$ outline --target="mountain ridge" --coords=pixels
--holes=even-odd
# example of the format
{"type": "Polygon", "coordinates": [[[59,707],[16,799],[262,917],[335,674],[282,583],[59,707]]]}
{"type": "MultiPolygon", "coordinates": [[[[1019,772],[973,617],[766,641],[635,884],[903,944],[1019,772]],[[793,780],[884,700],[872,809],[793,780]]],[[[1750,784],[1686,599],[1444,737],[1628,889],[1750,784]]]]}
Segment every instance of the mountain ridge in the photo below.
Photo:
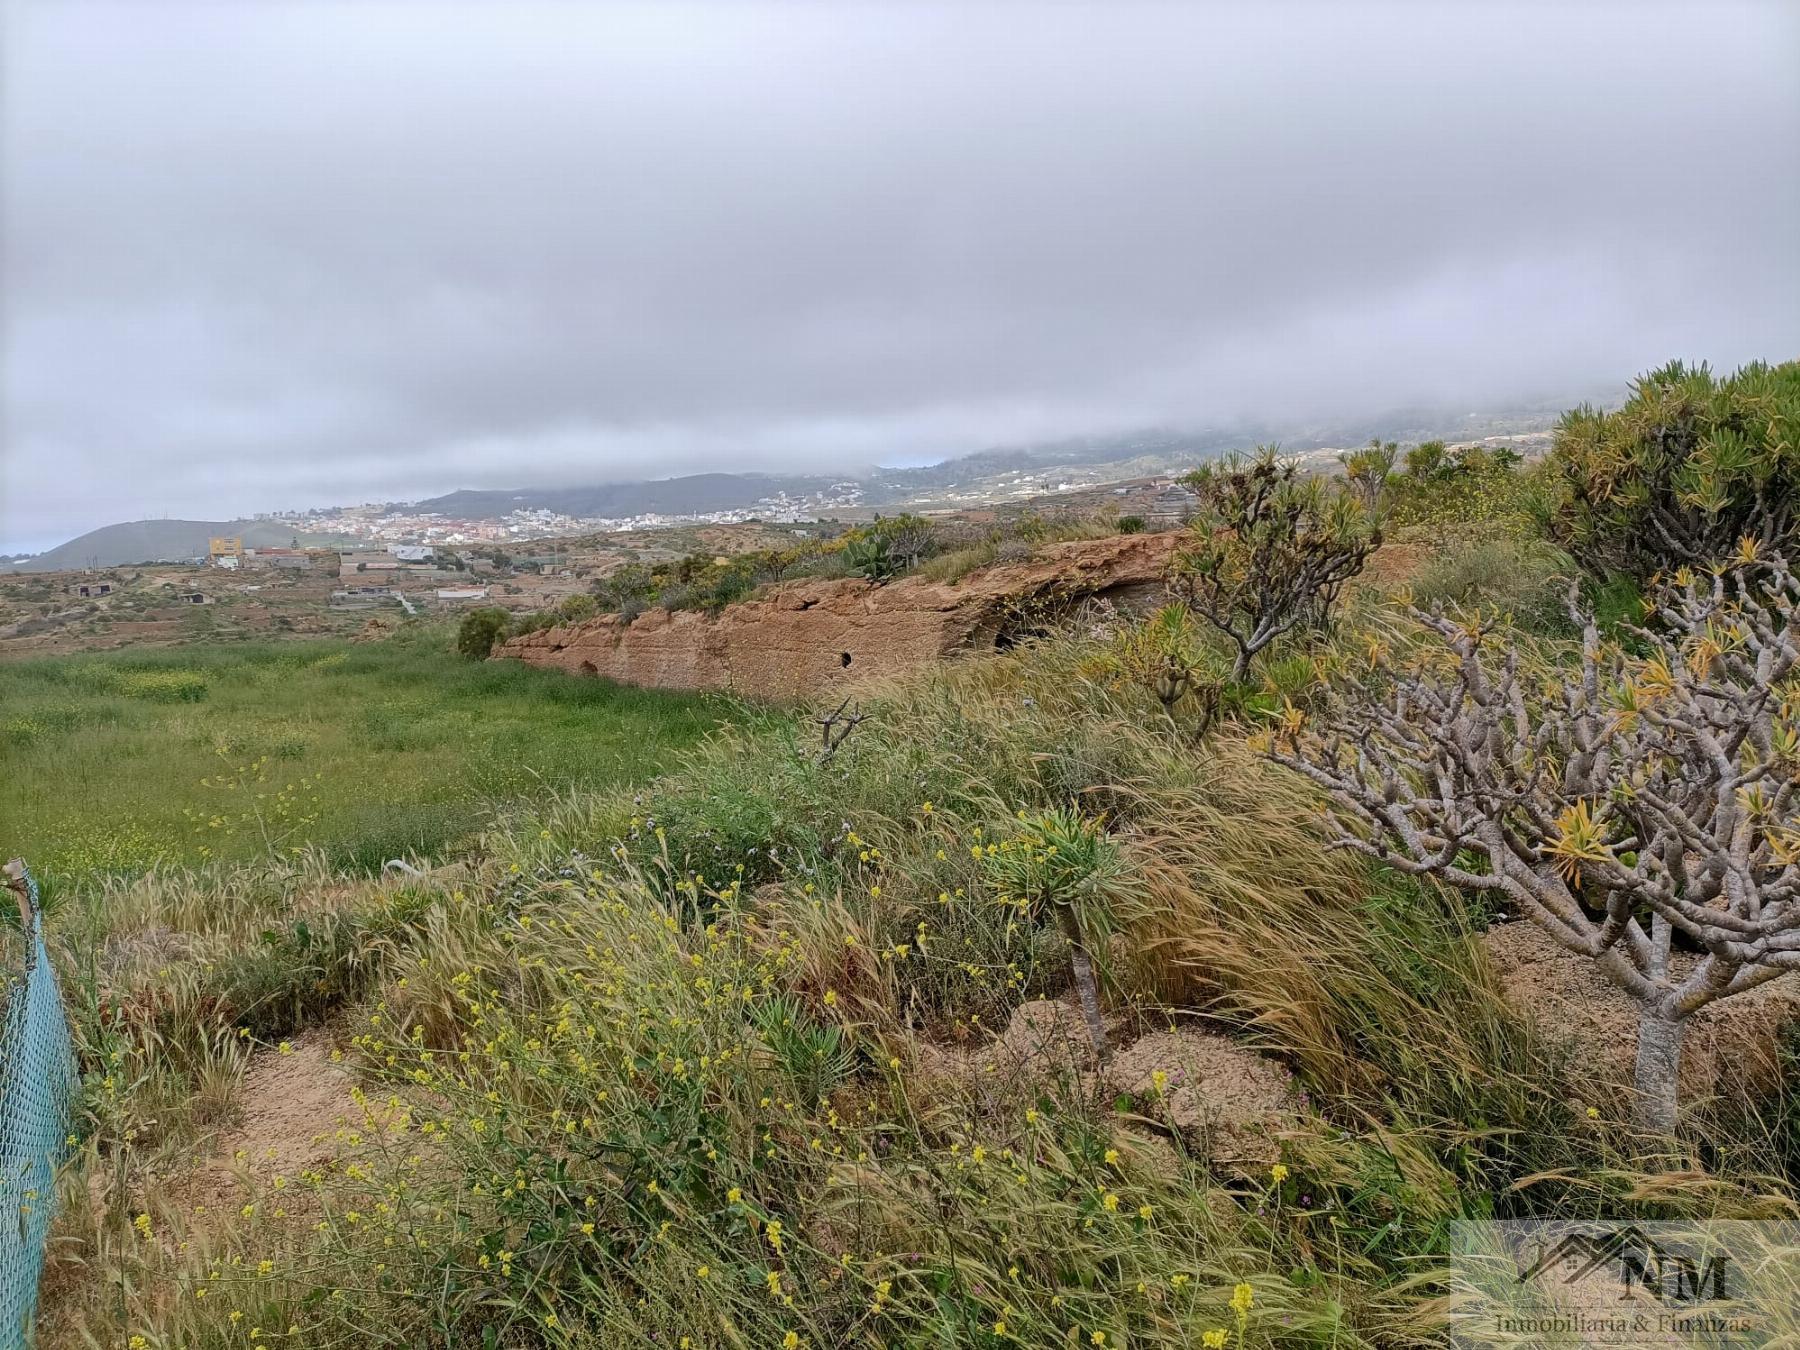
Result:
{"type": "Polygon", "coordinates": [[[817,475],[712,472],[661,479],[644,479],[562,487],[524,487],[509,489],[462,489],[411,503],[412,509],[473,518],[505,514],[514,509],[548,509],[572,515],[621,517],[656,512],[672,514],[736,509],[760,499],[782,493],[805,495],[854,478],[817,475]]]}
{"type": "MultiPolygon", "coordinates": [[[[1361,445],[1372,437],[1405,443],[1437,438],[1455,441],[1547,431],[1564,403],[1560,401],[1499,412],[1456,413],[1425,407],[1392,410],[1380,415],[1275,424],[1245,422],[1194,429],[1143,428],[1121,433],[1082,435],[1020,445],[1000,445],[914,467],[857,467],[836,475],[721,471],[669,477],[559,486],[527,486],[499,489],[465,488],[391,507],[469,519],[499,519],[516,510],[543,510],[570,516],[619,519],[654,514],[677,516],[749,509],[770,498],[808,498],[854,483],[863,507],[899,508],[984,479],[1079,466],[1133,465],[1133,472],[1178,471],[1203,459],[1264,442],[1277,442],[1292,452],[1361,445]]],[[[249,547],[281,546],[295,538],[294,526],[270,521],[145,520],[102,526],[43,553],[1,565],[23,570],[65,570],[204,556],[211,535],[241,535],[249,547]]],[[[300,532],[301,541],[323,546],[355,540],[300,532]]]]}

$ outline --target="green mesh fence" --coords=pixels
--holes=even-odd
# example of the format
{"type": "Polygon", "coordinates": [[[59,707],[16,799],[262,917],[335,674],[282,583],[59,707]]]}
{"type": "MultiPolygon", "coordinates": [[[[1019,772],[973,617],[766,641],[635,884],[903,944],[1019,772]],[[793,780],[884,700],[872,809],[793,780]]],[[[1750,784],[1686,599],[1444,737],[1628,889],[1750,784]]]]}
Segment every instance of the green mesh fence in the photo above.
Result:
{"type": "Polygon", "coordinates": [[[6,974],[4,1021],[0,1025],[0,1347],[25,1346],[35,1313],[49,1227],[54,1213],[56,1169],[65,1155],[77,1074],[69,1027],[43,938],[37,886],[21,864],[8,869],[30,903],[23,907],[24,963],[6,974]]]}

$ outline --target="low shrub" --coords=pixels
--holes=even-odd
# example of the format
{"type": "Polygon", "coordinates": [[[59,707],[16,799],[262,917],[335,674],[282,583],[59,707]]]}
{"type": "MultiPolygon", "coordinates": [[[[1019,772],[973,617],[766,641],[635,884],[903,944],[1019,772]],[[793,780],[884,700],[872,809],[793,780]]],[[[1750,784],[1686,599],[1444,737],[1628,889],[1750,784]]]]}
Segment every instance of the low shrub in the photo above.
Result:
{"type": "Polygon", "coordinates": [[[1800,538],[1800,451],[1792,430],[1800,416],[1800,360],[1775,365],[1753,363],[1721,379],[1705,367],[1673,362],[1636,380],[1624,406],[1609,412],[1585,406],[1563,416],[1545,470],[1550,524],[1556,538],[1598,578],[1620,573],[1642,583],[1661,570],[1723,561],[1748,537],[1765,550],[1784,551],[1800,538]]]}
{"type": "Polygon", "coordinates": [[[458,651],[469,660],[486,660],[491,654],[494,647],[508,636],[511,617],[507,611],[498,607],[481,607],[467,613],[459,624],[456,642],[458,651]]]}
{"type": "Polygon", "coordinates": [[[926,562],[921,569],[921,574],[928,579],[943,584],[953,584],[974,571],[990,565],[996,560],[999,544],[991,539],[983,542],[942,553],[926,562]]]}
{"type": "Polygon", "coordinates": [[[160,703],[201,702],[207,697],[209,682],[205,676],[197,672],[175,669],[153,669],[121,672],[117,684],[118,691],[128,696],[160,703]]]}
{"type": "Polygon", "coordinates": [[[1577,570],[1572,560],[1546,541],[1528,536],[1483,532],[1454,538],[1428,561],[1412,584],[1414,602],[1425,608],[1438,604],[1505,612],[1523,627],[1540,634],[1572,636],[1574,631],[1567,613],[1568,585],[1577,570]]]}

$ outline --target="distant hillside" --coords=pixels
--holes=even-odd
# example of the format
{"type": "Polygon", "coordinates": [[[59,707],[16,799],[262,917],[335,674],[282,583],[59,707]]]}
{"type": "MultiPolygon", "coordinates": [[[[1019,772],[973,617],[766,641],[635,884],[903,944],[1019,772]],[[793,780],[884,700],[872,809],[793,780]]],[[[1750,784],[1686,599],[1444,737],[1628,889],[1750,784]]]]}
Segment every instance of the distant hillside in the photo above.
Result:
{"type": "MultiPolygon", "coordinates": [[[[919,467],[846,467],[836,475],[705,473],[664,479],[571,486],[457,491],[411,504],[391,502],[392,509],[437,513],[464,520],[498,520],[517,510],[543,510],[576,517],[621,519],[650,514],[685,516],[747,509],[770,497],[807,498],[848,480],[861,484],[861,505],[885,510],[938,498],[949,488],[976,495],[1006,476],[1071,466],[1118,466],[1118,477],[1152,476],[1181,470],[1222,452],[1274,441],[1290,452],[1361,445],[1372,437],[1409,443],[1432,438],[1458,440],[1547,431],[1565,401],[1498,413],[1423,408],[1398,410],[1375,416],[1181,430],[1150,429],[993,448],[919,467]]],[[[289,528],[269,523],[158,520],[106,526],[13,567],[25,570],[59,570],[203,555],[213,534],[240,534],[249,547],[286,545],[294,538],[289,528]]],[[[301,535],[302,543],[342,543],[346,540],[301,535]]],[[[997,483],[1009,491],[1017,482],[997,483]]]]}
{"type": "Polygon", "coordinates": [[[582,517],[622,518],[648,513],[685,514],[741,509],[782,492],[797,496],[821,491],[839,480],[825,476],[708,473],[667,479],[560,488],[523,488],[508,490],[461,490],[415,503],[414,509],[466,519],[494,519],[516,510],[546,510],[582,517]]]}
{"type": "Polygon", "coordinates": [[[1013,471],[1034,471],[1061,465],[1104,465],[1150,458],[1201,457],[1216,454],[1231,447],[1250,443],[1255,437],[1251,432],[1146,430],[1111,436],[1086,436],[1015,447],[994,448],[916,468],[880,468],[865,483],[865,502],[874,506],[903,501],[922,494],[1013,471]]]}
{"type": "MultiPolygon", "coordinates": [[[[292,543],[296,535],[291,527],[256,521],[197,521],[164,519],[122,523],[102,527],[31,558],[12,564],[17,570],[36,571],[86,569],[152,561],[178,561],[206,555],[212,536],[241,536],[246,547],[283,547],[292,543]]],[[[302,544],[314,541],[302,534],[302,544]]]]}

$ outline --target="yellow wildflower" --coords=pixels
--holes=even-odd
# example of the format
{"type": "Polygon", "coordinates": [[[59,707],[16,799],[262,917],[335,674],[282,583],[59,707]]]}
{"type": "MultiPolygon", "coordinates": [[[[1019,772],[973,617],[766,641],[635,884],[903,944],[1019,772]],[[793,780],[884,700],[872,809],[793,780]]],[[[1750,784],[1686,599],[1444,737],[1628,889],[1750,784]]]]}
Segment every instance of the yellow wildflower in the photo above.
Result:
{"type": "Polygon", "coordinates": [[[1246,1316],[1254,1302],[1254,1289],[1249,1283],[1238,1283],[1234,1288],[1230,1305],[1241,1321],[1246,1316]]]}

